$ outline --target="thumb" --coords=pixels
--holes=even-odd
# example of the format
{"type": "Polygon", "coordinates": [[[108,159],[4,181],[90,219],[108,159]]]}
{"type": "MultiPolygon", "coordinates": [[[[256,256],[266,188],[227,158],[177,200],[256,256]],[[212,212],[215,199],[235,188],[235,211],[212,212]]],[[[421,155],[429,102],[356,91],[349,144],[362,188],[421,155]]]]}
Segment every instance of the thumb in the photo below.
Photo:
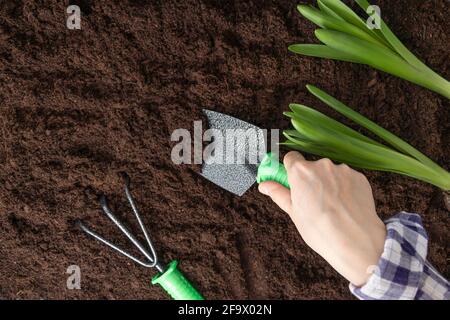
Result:
{"type": "Polygon", "coordinates": [[[291,200],[290,190],[278,183],[274,181],[266,181],[259,184],[258,188],[260,192],[271,197],[271,198],[281,209],[290,214],[292,209],[291,200]]]}

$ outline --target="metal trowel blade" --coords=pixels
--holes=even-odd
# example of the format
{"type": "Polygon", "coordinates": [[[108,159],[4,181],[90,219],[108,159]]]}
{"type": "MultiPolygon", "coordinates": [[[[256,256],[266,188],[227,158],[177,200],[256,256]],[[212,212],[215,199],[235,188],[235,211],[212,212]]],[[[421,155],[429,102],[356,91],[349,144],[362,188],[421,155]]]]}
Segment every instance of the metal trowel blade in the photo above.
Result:
{"type": "MultiPolygon", "coordinates": [[[[258,162],[266,152],[266,136],[263,129],[244,121],[228,115],[205,109],[202,110],[205,115],[210,129],[214,129],[223,137],[221,157],[215,158],[215,161],[209,161],[213,159],[204,159],[202,167],[201,175],[218,186],[239,196],[243,195],[256,181],[258,162]],[[240,136],[235,139],[237,132],[244,132],[249,133],[244,137],[240,136]],[[235,159],[234,163],[229,159],[235,159]],[[230,157],[230,152],[234,153],[230,157]],[[245,156],[245,161],[241,160],[245,156]],[[234,129],[242,129],[237,131],[234,129]]],[[[218,157],[217,153],[213,156],[218,157]]]]}

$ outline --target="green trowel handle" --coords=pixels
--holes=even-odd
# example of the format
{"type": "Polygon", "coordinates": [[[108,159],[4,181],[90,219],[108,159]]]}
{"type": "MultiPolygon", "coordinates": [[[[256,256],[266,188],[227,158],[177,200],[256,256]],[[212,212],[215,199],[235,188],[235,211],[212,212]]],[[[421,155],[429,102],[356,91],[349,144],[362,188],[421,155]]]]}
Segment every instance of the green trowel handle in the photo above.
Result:
{"type": "Polygon", "coordinates": [[[257,182],[260,183],[266,181],[275,181],[279,183],[287,188],[290,188],[288,181],[287,173],[284,165],[279,162],[277,157],[276,157],[271,153],[267,153],[262,160],[258,168],[257,175],[257,182]]]}
{"type": "Polygon", "coordinates": [[[200,294],[190,283],[184,276],[177,267],[178,262],[175,260],[169,263],[169,265],[166,271],[158,274],[153,278],[151,282],[153,285],[158,284],[175,300],[205,300],[200,294]]]}

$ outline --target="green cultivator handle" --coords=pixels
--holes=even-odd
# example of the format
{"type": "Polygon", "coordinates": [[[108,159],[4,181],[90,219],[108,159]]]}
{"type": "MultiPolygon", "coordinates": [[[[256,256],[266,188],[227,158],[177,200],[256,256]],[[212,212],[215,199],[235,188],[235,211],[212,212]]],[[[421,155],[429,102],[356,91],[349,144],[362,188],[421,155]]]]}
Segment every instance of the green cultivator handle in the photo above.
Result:
{"type": "Polygon", "coordinates": [[[267,153],[262,160],[258,168],[257,175],[257,182],[260,183],[266,181],[275,181],[279,183],[287,188],[290,188],[288,181],[287,173],[284,165],[279,162],[277,157],[276,157],[271,153],[267,153]]]}
{"type": "Polygon", "coordinates": [[[169,263],[169,265],[166,271],[158,274],[153,278],[151,282],[153,285],[158,284],[175,300],[204,300],[200,293],[196,290],[184,276],[177,267],[178,262],[175,260],[169,263]]]}

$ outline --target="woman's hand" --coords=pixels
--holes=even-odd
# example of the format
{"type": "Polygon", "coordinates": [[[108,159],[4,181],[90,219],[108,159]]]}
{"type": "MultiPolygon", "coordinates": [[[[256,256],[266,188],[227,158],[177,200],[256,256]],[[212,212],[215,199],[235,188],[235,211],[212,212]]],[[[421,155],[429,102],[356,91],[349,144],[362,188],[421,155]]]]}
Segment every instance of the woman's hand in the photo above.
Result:
{"type": "Polygon", "coordinates": [[[275,182],[270,181],[264,182],[259,185],[260,192],[269,196],[278,206],[289,214],[306,244],[319,254],[338,272],[356,286],[361,286],[365,284],[371,273],[371,266],[376,266],[383,251],[386,233],[386,229],[384,224],[377,215],[370,185],[365,176],[344,164],[338,165],[333,164],[329,159],[322,159],[318,161],[306,161],[299,152],[290,152],[284,157],[284,162],[288,175],[290,190],[275,182]]]}

